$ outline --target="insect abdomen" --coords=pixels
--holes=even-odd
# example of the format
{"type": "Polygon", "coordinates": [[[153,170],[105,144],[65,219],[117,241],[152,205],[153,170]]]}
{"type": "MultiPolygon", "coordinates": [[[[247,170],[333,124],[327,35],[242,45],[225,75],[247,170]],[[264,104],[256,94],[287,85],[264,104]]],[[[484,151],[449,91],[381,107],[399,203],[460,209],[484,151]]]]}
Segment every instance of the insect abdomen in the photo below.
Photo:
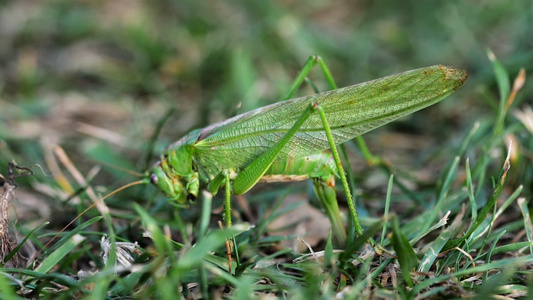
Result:
{"type": "Polygon", "coordinates": [[[320,153],[297,158],[279,158],[274,161],[272,165],[267,171],[260,181],[265,182],[276,182],[299,181],[304,180],[309,178],[328,177],[332,174],[336,174],[336,167],[332,156],[329,151],[324,151],[320,153]]]}

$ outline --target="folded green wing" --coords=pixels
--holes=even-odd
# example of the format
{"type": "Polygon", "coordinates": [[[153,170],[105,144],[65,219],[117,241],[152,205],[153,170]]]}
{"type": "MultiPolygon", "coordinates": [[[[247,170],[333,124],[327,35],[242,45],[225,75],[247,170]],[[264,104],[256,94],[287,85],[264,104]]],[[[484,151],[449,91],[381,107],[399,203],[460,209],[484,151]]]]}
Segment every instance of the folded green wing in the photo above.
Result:
{"type": "MultiPolygon", "coordinates": [[[[438,102],[452,93],[464,84],[468,74],[465,71],[438,65],[396,74],[360,84],[318,94],[277,103],[242,114],[223,122],[205,128],[194,148],[197,166],[214,172],[223,168],[242,168],[278,141],[291,127],[310,103],[317,102],[324,108],[336,143],[342,143],[366,132],[438,102]]],[[[310,117],[282,151],[279,156],[288,157],[299,157],[315,153],[330,148],[318,114],[314,114],[310,117]]]]}

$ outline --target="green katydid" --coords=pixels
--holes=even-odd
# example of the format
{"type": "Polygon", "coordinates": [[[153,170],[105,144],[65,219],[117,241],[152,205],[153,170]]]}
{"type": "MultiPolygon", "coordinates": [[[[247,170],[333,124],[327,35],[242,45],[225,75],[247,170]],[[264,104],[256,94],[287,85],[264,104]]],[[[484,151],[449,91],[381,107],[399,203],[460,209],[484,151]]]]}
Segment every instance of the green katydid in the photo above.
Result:
{"type": "Polygon", "coordinates": [[[438,65],[396,74],[360,84],[300,98],[280,102],[247,112],[211,126],[193,131],[167,148],[161,158],[148,173],[150,181],[170,198],[182,203],[197,196],[201,185],[206,184],[209,191],[215,194],[223,185],[226,193],[225,217],[227,225],[231,225],[230,196],[244,194],[258,182],[294,181],[312,178],[317,196],[325,206],[338,242],[343,244],[347,236],[339,213],[334,187],[334,177],[339,176],[343,184],[350,210],[350,214],[358,235],[362,232],[341,163],[335,146],[389,122],[433,104],[448,96],[464,84],[467,77],[466,71],[438,65]]]}
{"type": "MultiPolygon", "coordinates": [[[[101,201],[122,189],[137,184],[151,182],[169,198],[181,204],[197,197],[201,186],[214,193],[224,186],[225,196],[224,216],[227,226],[231,226],[230,196],[244,194],[260,181],[270,182],[312,179],[316,194],[324,207],[332,225],[334,236],[341,246],[346,242],[346,231],[339,212],[334,185],[335,176],[340,177],[347,200],[350,214],[357,235],[361,235],[362,231],[336,146],[382,125],[436,103],[450,95],[465,83],[467,71],[439,65],[404,72],[355,85],[308,96],[280,102],[247,112],[208,127],[192,131],[181,139],[167,147],[160,159],[146,174],[144,179],[127,185],[104,197],[101,201]]],[[[310,58],[292,87],[288,95],[297,89],[313,66],[319,63],[330,84],[334,86],[329,70],[319,57],[310,58]]]]}

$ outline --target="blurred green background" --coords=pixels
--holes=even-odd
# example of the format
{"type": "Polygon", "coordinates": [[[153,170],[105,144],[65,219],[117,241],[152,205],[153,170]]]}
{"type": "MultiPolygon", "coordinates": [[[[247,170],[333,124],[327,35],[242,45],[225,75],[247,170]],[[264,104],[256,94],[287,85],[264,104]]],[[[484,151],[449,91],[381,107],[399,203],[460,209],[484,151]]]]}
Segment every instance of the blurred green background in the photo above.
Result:
{"type": "MultiPolygon", "coordinates": [[[[399,72],[435,64],[450,65],[466,69],[471,74],[464,88],[445,101],[405,120],[368,135],[370,148],[391,161],[403,151],[413,155],[426,155],[423,149],[456,146],[475,121],[494,116],[498,94],[486,50],[491,49],[514,77],[522,66],[529,72],[533,70],[533,2],[528,0],[508,1],[485,0],[471,1],[300,1],[220,1],[145,1],[135,0],[89,1],[78,0],[26,1],[0,1],[0,173],[6,174],[7,162],[13,160],[24,166],[39,164],[46,170],[29,180],[39,199],[46,193],[53,202],[68,197],[68,191],[57,182],[58,170],[65,168],[53,159],[54,145],[60,145],[84,176],[102,161],[143,173],[166,146],[191,130],[276,101],[283,96],[308,57],[313,54],[322,55],[340,87],[399,72]],[[404,132],[417,138],[392,139],[386,133],[393,130],[404,132]],[[159,121],[174,108],[176,109],[155,137],[159,121]],[[150,151],[152,138],[156,138],[154,152],[150,151]]],[[[94,177],[94,182],[112,188],[135,178],[111,167],[94,177]]],[[[527,84],[512,106],[522,107],[532,93],[532,85],[527,84]]],[[[328,88],[322,76],[316,69],[310,77],[322,89],[328,88]]],[[[416,170],[416,162],[404,157],[403,163],[416,170]]],[[[308,86],[298,91],[301,96],[312,92],[308,86]]]]}

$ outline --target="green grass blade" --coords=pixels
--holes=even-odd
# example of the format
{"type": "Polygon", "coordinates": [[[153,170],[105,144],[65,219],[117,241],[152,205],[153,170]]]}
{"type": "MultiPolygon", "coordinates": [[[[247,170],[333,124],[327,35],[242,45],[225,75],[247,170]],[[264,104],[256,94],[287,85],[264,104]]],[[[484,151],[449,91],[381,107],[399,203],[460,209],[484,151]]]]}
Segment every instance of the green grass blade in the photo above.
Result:
{"type": "Polygon", "coordinates": [[[209,224],[212,206],[212,201],[213,195],[207,191],[203,191],[202,194],[202,208],[199,229],[199,239],[203,238],[207,233],[207,231],[209,224]]]}
{"type": "MultiPolygon", "coordinates": [[[[394,260],[393,258],[389,258],[384,261],[367,276],[364,280],[354,281],[357,283],[355,284],[354,285],[353,290],[356,291],[360,291],[379,276],[389,264],[391,264],[394,260]]],[[[358,292],[355,292],[351,294],[355,296],[351,298],[357,299],[356,295],[360,295],[359,294],[358,292]]],[[[349,299],[349,297],[346,298],[349,299]]]]}
{"type": "MultiPolygon", "coordinates": [[[[465,169],[466,177],[466,184],[468,192],[468,196],[470,203],[471,216],[471,220],[476,220],[477,218],[477,205],[476,200],[474,194],[474,189],[472,180],[472,176],[470,166],[470,162],[468,158],[467,157],[466,164],[466,171],[465,169]]],[[[467,232],[474,226],[474,223],[471,223],[467,232]]]]}
{"type": "Polygon", "coordinates": [[[452,182],[455,177],[459,162],[459,157],[456,156],[454,159],[452,164],[446,176],[446,178],[438,197],[436,202],[434,206],[431,210],[431,212],[426,221],[420,228],[420,235],[424,234],[431,226],[433,222],[437,216],[441,211],[444,201],[451,187],[452,182]]]}
{"type": "Polygon", "coordinates": [[[400,228],[399,222],[397,217],[392,217],[392,233],[391,243],[393,247],[396,252],[405,282],[411,287],[414,285],[411,279],[410,272],[418,263],[416,255],[412,247],[400,228]]]}
{"type": "Polygon", "coordinates": [[[350,243],[349,242],[344,252],[339,256],[340,263],[345,263],[349,261],[353,253],[358,250],[378,232],[382,228],[385,221],[384,219],[380,219],[379,221],[373,224],[364,231],[362,235],[356,238],[350,243]]]}
{"type": "MultiPolygon", "coordinates": [[[[528,201],[525,200],[525,198],[519,198],[517,202],[520,208],[524,221],[524,226],[526,231],[526,235],[528,239],[529,242],[533,242],[533,226],[529,210],[528,201]]],[[[533,254],[533,244],[529,246],[530,250],[530,254],[533,254]]]]}
{"type": "Polygon", "coordinates": [[[325,249],[324,259],[324,263],[325,267],[330,268],[333,262],[333,246],[331,230],[328,235],[328,237],[325,249]]]}
{"type": "MultiPolygon", "coordinates": [[[[206,191],[202,191],[202,208],[199,229],[198,236],[198,240],[200,241],[205,238],[208,229],[210,217],[212,206],[212,194],[206,191]]],[[[206,298],[208,294],[208,282],[206,270],[202,262],[198,269],[199,274],[198,275],[200,279],[199,282],[202,293],[206,298]]]]}
{"type": "Polygon", "coordinates": [[[27,234],[23,240],[4,258],[4,263],[8,262],[24,245],[27,241],[36,231],[49,224],[49,222],[46,222],[35,228],[27,234]]]}
{"type": "Polygon", "coordinates": [[[450,211],[448,211],[439,221],[424,232],[420,233],[419,234],[416,238],[410,240],[409,243],[412,245],[416,244],[417,242],[426,236],[433,231],[442,227],[446,225],[448,221],[448,216],[449,218],[450,211]]]}
{"type": "Polygon", "coordinates": [[[462,142],[456,155],[460,157],[462,157],[464,154],[471,141],[472,137],[478,132],[480,125],[480,123],[479,122],[475,122],[471,129],[465,137],[462,142]]]}
{"type": "MultiPolygon", "coordinates": [[[[492,255],[495,255],[505,253],[509,253],[518,251],[523,248],[533,246],[533,242],[520,242],[497,247],[495,247],[492,251],[492,255]]],[[[484,253],[476,257],[476,259],[484,259],[487,254],[488,253],[484,253]]]]}
{"type": "Polygon", "coordinates": [[[486,264],[458,271],[454,273],[444,275],[432,278],[428,278],[414,286],[411,292],[412,295],[416,295],[425,289],[433,285],[443,282],[452,278],[459,278],[459,277],[483,272],[496,269],[509,268],[517,268],[526,263],[533,261],[533,255],[528,255],[515,258],[503,259],[486,264]]]}
{"type": "Polygon", "coordinates": [[[46,273],[52,269],[65,257],[70,254],[71,251],[78,245],[85,240],[85,237],[78,235],[74,235],[66,240],[62,241],[62,245],[58,248],[53,251],[35,270],[37,272],[46,273]]]}
{"type": "Polygon", "coordinates": [[[0,294],[2,298],[2,299],[11,300],[15,300],[22,299],[22,298],[18,296],[15,292],[11,283],[11,277],[8,273],[0,272],[0,294]]]}
{"type": "Polygon", "coordinates": [[[497,200],[503,188],[508,172],[510,168],[510,152],[509,152],[503,166],[500,176],[499,180],[494,188],[493,192],[489,199],[485,205],[481,210],[478,215],[473,225],[470,229],[462,238],[450,241],[444,248],[444,250],[450,249],[459,245],[473,234],[478,227],[484,222],[486,217],[492,209],[496,208],[497,200]]]}
{"type": "Polygon", "coordinates": [[[26,278],[34,278],[47,279],[69,287],[75,288],[79,288],[81,285],[79,281],[70,276],[57,273],[46,274],[41,272],[39,272],[32,270],[21,269],[9,268],[2,269],[7,273],[18,274],[29,276],[26,278]]]}
{"type": "Polygon", "coordinates": [[[493,68],[495,76],[496,81],[498,85],[498,89],[500,93],[499,106],[498,105],[497,118],[494,127],[493,136],[497,136],[503,129],[503,123],[505,118],[506,110],[505,106],[510,92],[510,81],[509,76],[505,68],[497,59],[492,51],[488,50],[488,56],[491,61],[493,68]]]}
{"type": "Polygon", "coordinates": [[[236,224],[230,228],[226,228],[210,232],[206,237],[206,238],[200,241],[182,255],[176,266],[178,268],[185,270],[196,266],[205,259],[206,256],[212,251],[216,251],[220,247],[222,247],[225,243],[225,241],[233,236],[237,236],[247,230],[248,230],[248,226],[241,224],[236,224]]]}
{"type": "MultiPolygon", "coordinates": [[[[164,256],[165,254],[172,254],[173,248],[165,235],[154,218],[151,217],[142,207],[135,203],[135,208],[139,215],[140,215],[143,226],[150,234],[153,241],[154,241],[156,249],[159,251],[159,256],[164,256]]],[[[171,258],[174,255],[170,255],[171,258]]]]}
{"type": "Polygon", "coordinates": [[[54,246],[50,248],[49,252],[52,252],[61,245],[67,240],[71,239],[72,237],[80,232],[84,229],[93,224],[101,220],[103,218],[100,216],[91,219],[79,225],[71,231],[65,234],[65,236],[60,239],[54,246]]]}
{"type": "Polygon", "coordinates": [[[489,229],[493,225],[495,221],[515,199],[519,196],[522,191],[522,187],[520,185],[509,197],[494,214],[492,218],[485,219],[482,223],[478,225],[476,230],[473,230],[471,234],[468,236],[467,241],[471,243],[481,238],[489,229]]]}
{"type": "Polygon", "coordinates": [[[441,251],[448,241],[452,236],[454,232],[454,228],[449,228],[443,231],[432,243],[430,248],[426,252],[419,265],[418,271],[425,272],[429,271],[431,267],[436,260],[441,251]]]}
{"type": "MultiPolygon", "coordinates": [[[[502,268],[502,271],[498,274],[495,275],[490,278],[485,278],[482,285],[478,289],[476,297],[473,299],[478,300],[482,300],[487,299],[494,298],[498,290],[514,275],[515,271],[513,268],[502,268]]],[[[484,272],[487,274],[488,270],[484,272]]]]}
{"type": "MultiPolygon", "coordinates": [[[[490,263],[493,252],[497,244],[500,239],[506,232],[504,229],[503,231],[499,233],[499,234],[496,238],[487,252],[486,259],[487,262],[490,263]]],[[[483,281],[486,282],[488,278],[488,271],[485,271],[483,277],[483,281]]]]}
{"type": "MultiPolygon", "coordinates": [[[[383,218],[386,220],[389,220],[389,213],[391,198],[392,191],[394,180],[394,176],[391,174],[389,178],[387,193],[386,198],[384,214],[383,218]]],[[[387,226],[387,222],[385,222],[383,226],[380,242],[383,243],[385,239],[385,237],[387,226]]]]}

